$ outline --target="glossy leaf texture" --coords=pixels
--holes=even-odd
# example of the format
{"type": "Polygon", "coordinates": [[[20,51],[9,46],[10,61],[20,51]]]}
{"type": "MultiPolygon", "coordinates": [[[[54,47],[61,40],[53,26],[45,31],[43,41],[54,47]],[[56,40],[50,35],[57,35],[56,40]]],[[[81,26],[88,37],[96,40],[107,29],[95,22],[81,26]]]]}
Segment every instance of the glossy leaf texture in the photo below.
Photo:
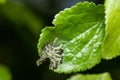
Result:
{"type": "Polygon", "coordinates": [[[12,80],[12,78],[11,74],[9,70],[6,66],[0,65],[0,80],[12,80]]]}
{"type": "Polygon", "coordinates": [[[66,80],[112,80],[112,79],[109,73],[107,71],[106,73],[96,74],[86,74],[88,75],[79,74],[75,75],[68,79],[66,80]]]}
{"type": "Polygon", "coordinates": [[[58,68],[54,70],[55,72],[62,73],[68,73],[82,71],[86,70],[91,68],[101,61],[101,45],[103,41],[104,35],[104,9],[103,5],[97,5],[97,7],[94,3],[90,2],[81,2],[70,8],[68,8],[63,11],[62,11],[56,15],[54,20],[53,21],[54,27],[47,27],[42,30],[42,35],[41,33],[38,45],[38,51],[40,56],[42,53],[42,46],[43,48],[44,44],[51,43],[56,39],[54,38],[58,38],[57,43],[55,44],[59,45],[62,44],[63,46],[63,51],[64,49],[62,64],[58,66],[58,68]]]}
{"type": "Polygon", "coordinates": [[[119,55],[120,55],[120,21],[119,23],[120,17],[120,0],[106,0],[105,5],[105,11],[106,17],[105,15],[106,21],[105,20],[106,24],[106,28],[105,31],[106,29],[105,33],[106,31],[105,38],[102,51],[103,54],[102,55],[104,59],[111,59],[119,55]]]}

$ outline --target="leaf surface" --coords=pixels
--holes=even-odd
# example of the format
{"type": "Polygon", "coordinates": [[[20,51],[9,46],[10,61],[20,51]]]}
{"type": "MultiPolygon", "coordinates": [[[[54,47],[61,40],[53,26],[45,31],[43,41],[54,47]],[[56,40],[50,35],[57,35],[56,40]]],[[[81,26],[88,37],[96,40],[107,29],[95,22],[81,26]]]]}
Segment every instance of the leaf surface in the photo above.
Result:
{"type": "Polygon", "coordinates": [[[102,55],[104,59],[111,59],[119,55],[120,55],[120,21],[119,23],[120,17],[120,9],[119,4],[120,6],[120,0],[106,0],[105,5],[105,9],[106,17],[105,15],[106,21],[105,20],[106,24],[106,29],[105,29],[106,31],[105,38],[102,51],[103,54],[102,55]]]}
{"type": "Polygon", "coordinates": [[[63,51],[64,49],[62,64],[58,66],[58,68],[54,70],[55,72],[64,73],[69,73],[74,72],[81,71],[92,68],[94,66],[101,61],[101,45],[103,40],[104,34],[104,7],[101,5],[97,5],[97,7],[94,3],[86,2],[81,2],[70,8],[68,8],[63,11],[62,11],[56,15],[54,20],[53,21],[54,27],[47,27],[42,30],[42,35],[41,33],[38,45],[38,51],[40,56],[42,53],[42,46],[43,48],[44,44],[51,43],[56,39],[54,38],[58,38],[57,43],[58,45],[63,44],[63,51]]]}
{"type": "Polygon", "coordinates": [[[110,74],[106,72],[107,73],[95,74],[86,74],[88,75],[79,74],[75,75],[68,79],[66,80],[112,80],[110,74]]]}

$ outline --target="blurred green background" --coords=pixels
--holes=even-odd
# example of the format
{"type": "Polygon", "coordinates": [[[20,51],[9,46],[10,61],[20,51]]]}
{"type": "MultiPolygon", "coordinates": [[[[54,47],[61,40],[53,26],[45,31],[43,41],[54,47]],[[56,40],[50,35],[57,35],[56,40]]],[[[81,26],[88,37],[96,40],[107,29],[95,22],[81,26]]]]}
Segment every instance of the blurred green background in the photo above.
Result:
{"type": "MultiPolygon", "coordinates": [[[[39,58],[37,50],[37,45],[40,33],[41,33],[41,29],[45,27],[46,26],[52,26],[52,21],[54,17],[54,15],[58,13],[59,11],[64,9],[70,7],[78,2],[82,1],[86,1],[84,0],[0,0],[0,65],[5,65],[9,71],[7,70],[10,75],[12,75],[12,79],[10,78],[4,80],[64,80],[68,78],[75,73],[67,74],[58,74],[48,69],[49,65],[49,60],[48,60],[44,63],[38,67],[37,68],[36,61],[39,58]]],[[[106,72],[106,71],[110,72],[113,78],[113,80],[120,80],[120,57],[118,57],[110,61],[102,60],[102,62],[93,68],[89,70],[80,73],[97,73],[106,72]]],[[[86,0],[88,1],[92,1],[96,3],[96,4],[101,3],[103,4],[105,2],[102,0],[86,0]]],[[[1,72],[2,74],[2,71],[0,71],[1,72]]],[[[0,75],[1,78],[1,73],[0,75]]]]}

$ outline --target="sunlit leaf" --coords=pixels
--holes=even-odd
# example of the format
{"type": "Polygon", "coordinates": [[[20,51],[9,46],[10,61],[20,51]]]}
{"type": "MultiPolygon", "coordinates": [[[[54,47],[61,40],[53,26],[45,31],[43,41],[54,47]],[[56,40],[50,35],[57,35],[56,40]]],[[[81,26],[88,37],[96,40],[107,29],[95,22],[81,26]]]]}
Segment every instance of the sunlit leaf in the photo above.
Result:
{"type": "Polygon", "coordinates": [[[53,21],[53,25],[54,23],[55,27],[47,27],[43,29],[40,38],[38,45],[38,49],[39,55],[42,55],[42,48],[45,44],[50,43],[51,43],[56,39],[54,38],[58,38],[57,43],[58,45],[63,44],[63,51],[64,49],[62,64],[58,66],[58,68],[53,71],[61,73],[67,73],[81,71],[92,68],[94,66],[101,61],[101,45],[103,40],[104,34],[104,7],[101,5],[97,5],[97,7],[94,3],[88,2],[81,2],[70,8],[68,8],[63,11],[62,11],[56,15],[54,20],[53,21]]]}
{"type": "Polygon", "coordinates": [[[75,75],[68,79],[66,80],[112,80],[110,74],[106,72],[107,73],[95,74],[86,74],[88,75],[79,74],[75,75]]]}
{"type": "Polygon", "coordinates": [[[119,55],[120,55],[120,21],[119,23],[120,17],[120,0],[106,0],[105,5],[105,9],[106,17],[105,15],[106,21],[106,33],[104,42],[102,51],[103,53],[103,55],[102,55],[104,59],[111,59],[119,55]]]}

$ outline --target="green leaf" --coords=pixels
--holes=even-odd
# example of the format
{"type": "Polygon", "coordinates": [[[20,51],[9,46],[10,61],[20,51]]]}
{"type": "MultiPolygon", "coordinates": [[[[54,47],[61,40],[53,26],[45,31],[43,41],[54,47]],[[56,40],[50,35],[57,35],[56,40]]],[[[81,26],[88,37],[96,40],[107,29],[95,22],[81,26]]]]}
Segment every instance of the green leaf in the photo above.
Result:
{"type": "Polygon", "coordinates": [[[105,38],[102,51],[103,54],[102,55],[104,59],[111,59],[119,55],[120,55],[120,21],[119,23],[120,17],[120,0],[106,0],[105,5],[105,9],[106,17],[105,15],[106,21],[106,31],[105,38]]]}
{"type": "Polygon", "coordinates": [[[68,79],[66,80],[112,80],[110,75],[107,71],[106,73],[96,74],[86,74],[88,75],[79,74],[75,75],[68,79]]]}
{"type": "Polygon", "coordinates": [[[61,73],[67,73],[81,71],[92,68],[94,66],[101,61],[101,45],[103,40],[104,34],[104,9],[103,5],[97,5],[97,7],[94,3],[90,2],[81,2],[70,8],[68,8],[63,11],[62,11],[56,15],[54,20],[53,21],[53,25],[54,23],[55,27],[47,27],[42,30],[42,35],[41,33],[38,45],[38,49],[39,55],[42,55],[42,46],[43,48],[44,44],[51,43],[56,39],[54,38],[58,38],[57,43],[58,45],[63,44],[63,51],[64,49],[62,64],[58,66],[58,68],[53,71],[61,73]]]}
{"type": "Polygon", "coordinates": [[[12,78],[11,74],[9,70],[6,66],[0,65],[0,80],[12,80],[12,78]]]}

